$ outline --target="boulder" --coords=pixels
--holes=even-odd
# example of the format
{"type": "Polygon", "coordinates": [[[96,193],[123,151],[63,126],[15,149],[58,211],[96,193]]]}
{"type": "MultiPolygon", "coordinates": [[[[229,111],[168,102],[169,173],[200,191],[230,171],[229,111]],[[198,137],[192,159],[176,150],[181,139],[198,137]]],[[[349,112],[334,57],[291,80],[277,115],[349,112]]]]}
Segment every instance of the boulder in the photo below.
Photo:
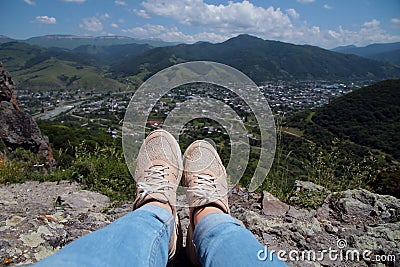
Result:
{"type": "Polygon", "coordinates": [[[2,64],[0,62],[0,126],[1,124],[0,133],[0,139],[6,146],[8,150],[13,151],[20,147],[27,149],[44,157],[50,167],[55,167],[55,162],[47,137],[43,136],[37,124],[30,115],[20,110],[17,99],[15,89],[15,85],[10,75],[7,70],[3,68],[2,64]]]}
{"type": "Polygon", "coordinates": [[[268,192],[264,191],[263,193],[262,208],[262,212],[264,215],[275,216],[283,216],[287,213],[289,209],[289,205],[281,201],[268,192]]]}

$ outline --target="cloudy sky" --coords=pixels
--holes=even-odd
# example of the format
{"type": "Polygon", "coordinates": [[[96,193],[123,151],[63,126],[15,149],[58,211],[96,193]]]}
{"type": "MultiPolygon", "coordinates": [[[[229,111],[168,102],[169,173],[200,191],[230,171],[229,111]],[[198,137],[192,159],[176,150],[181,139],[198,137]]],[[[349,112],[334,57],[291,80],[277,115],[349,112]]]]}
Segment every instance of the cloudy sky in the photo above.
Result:
{"type": "Polygon", "coordinates": [[[352,44],[360,46],[376,43],[400,42],[400,0],[260,0],[238,1],[206,0],[1,0],[0,34],[17,39],[25,39],[30,37],[51,34],[65,34],[99,36],[104,35],[120,35],[138,38],[160,38],[167,41],[191,43],[201,41],[220,42],[242,33],[246,33],[270,40],[276,40],[298,44],[309,44],[327,48],[352,44]]]}

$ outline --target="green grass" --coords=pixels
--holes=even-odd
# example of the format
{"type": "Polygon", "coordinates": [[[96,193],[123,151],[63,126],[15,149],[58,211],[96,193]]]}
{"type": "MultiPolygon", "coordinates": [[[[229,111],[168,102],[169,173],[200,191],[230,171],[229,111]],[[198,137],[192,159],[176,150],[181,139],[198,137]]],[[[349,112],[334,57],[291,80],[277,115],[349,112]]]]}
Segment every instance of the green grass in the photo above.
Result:
{"type": "Polygon", "coordinates": [[[82,66],[78,66],[75,62],[63,61],[53,58],[51,58],[29,68],[13,72],[12,74],[20,89],[28,88],[43,89],[86,89],[100,91],[106,90],[109,91],[115,91],[120,88],[125,89],[126,85],[112,79],[104,77],[101,72],[94,67],[82,66]]]}
{"type": "Polygon", "coordinates": [[[298,137],[302,137],[304,133],[305,132],[297,128],[291,127],[284,127],[283,129],[282,127],[282,132],[285,133],[293,135],[298,137]]]}
{"type": "Polygon", "coordinates": [[[14,43],[2,44],[0,46],[0,61],[7,70],[11,72],[22,68],[29,60],[33,58],[39,53],[43,52],[46,49],[34,46],[30,46],[26,44],[13,42],[14,43]]]}

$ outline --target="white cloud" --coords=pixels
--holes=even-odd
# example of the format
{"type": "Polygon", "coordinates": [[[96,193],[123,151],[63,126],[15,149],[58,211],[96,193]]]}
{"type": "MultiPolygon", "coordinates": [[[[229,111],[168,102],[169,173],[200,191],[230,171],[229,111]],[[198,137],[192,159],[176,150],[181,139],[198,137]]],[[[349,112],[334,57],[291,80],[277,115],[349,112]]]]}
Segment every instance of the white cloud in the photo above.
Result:
{"type": "Polygon", "coordinates": [[[48,24],[56,24],[56,19],[55,17],[43,16],[38,16],[35,18],[35,22],[39,23],[48,24]]]}
{"type": "Polygon", "coordinates": [[[115,5],[126,6],[127,4],[125,1],[121,0],[116,0],[114,1],[115,5]]]}
{"type": "Polygon", "coordinates": [[[329,4],[324,4],[323,8],[324,6],[324,8],[329,10],[334,8],[332,7],[334,6],[327,5],[329,4]]]}
{"type": "Polygon", "coordinates": [[[400,24],[400,18],[392,18],[391,21],[391,23],[396,24],[400,24]]]}
{"type": "Polygon", "coordinates": [[[83,3],[87,0],[63,0],[61,1],[68,2],[83,3]]]}
{"type": "Polygon", "coordinates": [[[363,27],[358,31],[345,30],[341,25],[337,31],[329,30],[327,35],[320,36],[318,41],[320,46],[328,47],[332,47],[353,44],[359,46],[364,46],[373,43],[383,43],[396,42],[400,41],[400,35],[392,35],[388,33],[383,29],[379,27],[379,21],[374,20],[364,23],[363,27]]]}
{"type": "Polygon", "coordinates": [[[178,42],[193,43],[199,41],[204,41],[221,42],[232,36],[226,36],[210,32],[203,32],[191,35],[184,34],[176,27],[171,27],[171,28],[160,25],[151,24],[147,24],[142,26],[128,29],[123,29],[122,32],[131,34],[137,38],[159,38],[165,41],[178,42]]]}
{"type": "Polygon", "coordinates": [[[105,13],[101,15],[98,15],[101,20],[105,20],[111,18],[111,16],[107,13],[105,13]]]}
{"type": "Polygon", "coordinates": [[[252,34],[261,32],[268,37],[272,38],[285,33],[293,28],[289,15],[283,12],[278,8],[276,9],[272,7],[265,8],[255,6],[248,1],[239,2],[235,3],[230,1],[225,5],[215,5],[204,3],[203,0],[184,0],[180,1],[168,0],[145,0],[142,4],[147,13],[171,18],[177,20],[182,24],[197,27],[204,30],[213,29],[214,32],[218,32],[225,35],[230,34],[247,33],[252,34]]]}
{"type": "Polygon", "coordinates": [[[315,0],[298,0],[296,1],[302,4],[306,4],[315,2],[315,0]]]}
{"type": "Polygon", "coordinates": [[[380,23],[378,20],[374,19],[373,20],[365,22],[364,22],[363,26],[366,27],[377,27],[381,24],[380,23]]]}
{"type": "Polygon", "coordinates": [[[393,28],[399,28],[400,26],[400,18],[392,18],[390,21],[393,28]]]}
{"type": "Polygon", "coordinates": [[[32,6],[36,5],[36,3],[34,1],[30,0],[24,0],[25,3],[32,6]]]}
{"type": "Polygon", "coordinates": [[[91,18],[83,18],[82,21],[84,23],[80,24],[80,27],[88,31],[97,32],[99,32],[103,30],[103,26],[101,22],[98,18],[94,17],[89,17],[91,18]]]}
{"type": "Polygon", "coordinates": [[[146,19],[150,18],[150,15],[145,11],[147,10],[140,9],[142,10],[135,9],[131,10],[138,16],[144,18],[148,18],[146,19]]]}
{"type": "MultiPolygon", "coordinates": [[[[391,42],[400,41],[400,35],[390,34],[381,28],[380,22],[375,19],[367,21],[357,30],[351,30],[341,27],[336,29],[328,28],[321,28],[316,25],[310,25],[306,22],[300,20],[301,16],[295,9],[291,8],[283,11],[279,8],[257,6],[246,0],[239,2],[227,1],[223,4],[216,5],[205,3],[205,0],[143,0],[142,5],[144,11],[132,10],[136,15],[143,14],[160,16],[172,19],[178,22],[174,28],[161,25],[148,24],[121,30],[125,33],[140,38],[160,38],[167,41],[190,42],[203,41],[220,42],[242,33],[254,35],[264,39],[276,40],[298,44],[307,44],[316,45],[327,48],[350,44],[363,45],[380,42],[391,42]],[[183,31],[179,24],[191,27],[191,33],[183,31]]],[[[392,25],[398,23],[396,19],[392,21],[392,25]]],[[[303,3],[316,1],[302,0],[303,3]]],[[[333,8],[325,4],[324,8],[333,8]]]]}
{"type": "Polygon", "coordinates": [[[298,19],[300,16],[295,9],[291,8],[289,9],[287,9],[286,12],[294,19],[298,19]]]}
{"type": "Polygon", "coordinates": [[[119,25],[115,23],[112,23],[109,25],[113,28],[119,28],[119,25]]]}

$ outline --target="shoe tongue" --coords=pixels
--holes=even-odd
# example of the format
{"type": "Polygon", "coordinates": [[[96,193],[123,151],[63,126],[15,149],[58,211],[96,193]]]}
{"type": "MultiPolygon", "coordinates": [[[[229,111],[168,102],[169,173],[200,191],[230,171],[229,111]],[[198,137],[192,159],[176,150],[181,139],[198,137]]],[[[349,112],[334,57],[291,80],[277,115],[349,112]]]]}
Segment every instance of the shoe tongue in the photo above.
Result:
{"type": "Polygon", "coordinates": [[[162,165],[154,165],[150,167],[150,169],[161,168],[165,167],[162,165]]]}

